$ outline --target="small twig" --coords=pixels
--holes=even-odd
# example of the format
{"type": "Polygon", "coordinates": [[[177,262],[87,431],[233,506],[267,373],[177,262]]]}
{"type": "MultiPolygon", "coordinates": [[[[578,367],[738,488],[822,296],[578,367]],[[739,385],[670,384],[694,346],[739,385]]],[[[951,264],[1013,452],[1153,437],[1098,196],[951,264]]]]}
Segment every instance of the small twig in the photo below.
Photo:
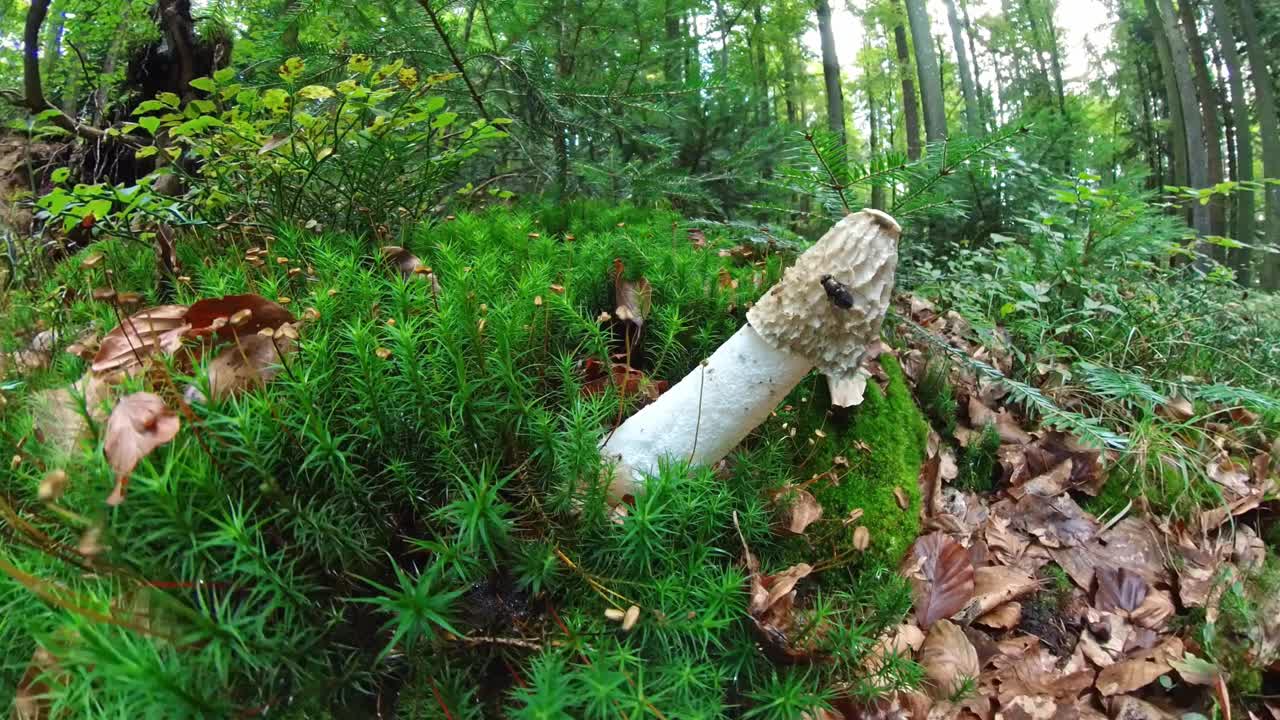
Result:
{"type": "Polygon", "coordinates": [[[500,645],[520,648],[535,651],[541,651],[543,648],[542,644],[534,641],[521,638],[495,637],[484,636],[472,636],[468,637],[456,637],[457,640],[469,645],[500,645]]]}

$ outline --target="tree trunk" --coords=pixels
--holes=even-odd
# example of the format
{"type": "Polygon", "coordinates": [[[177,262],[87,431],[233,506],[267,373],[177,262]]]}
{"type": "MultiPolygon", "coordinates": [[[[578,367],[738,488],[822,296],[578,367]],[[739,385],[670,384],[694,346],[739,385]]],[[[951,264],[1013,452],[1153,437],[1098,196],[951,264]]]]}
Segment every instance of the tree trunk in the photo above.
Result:
{"type": "MultiPolygon", "coordinates": [[[[1258,15],[1255,11],[1251,0],[1237,0],[1248,60],[1251,68],[1262,141],[1263,175],[1268,178],[1280,178],[1280,121],[1277,117],[1277,109],[1272,81],[1267,68],[1267,51],[1257,29],[1258,15]]],[[[1280,185],[1274,184],[1266,185],[1263,232],[1265,242],[1280,252],[1280,185]]],[[[1275,290],[1280,288],[1280,254],[1273,254],[1267,256],[1261,272],[1261,280],[1264,288],[1275,290]]]]}
{"type": "Polygon", "coordinates": [[[1184,119],[1182,113],[1168,39],[1163,31],[1156,0],[1145,0],[1149,25],[1157,52],[1157,57],[1165,90],[1165,104],[1170,123],[1168,135],[1170,146],[1170,174],[1173,185],[1186,186],[1188,182],[1187,150],[1184,119]]]}
{"type": "Polygon", "coordinates": [[[929,143],[945,141],[947,133],[945,111],[938,67],[938,61],[934,51],[930,23],[924,0],[904,0],[911,32],[918,76],[920,83],[926,137],[929,143]]]}
{"type": "MultiPolygon", "coordinates": [[[[1224,0],[1212,0],[1211,22],[1226,70],[1230,91],[1232,123],[1235,127],[1234,139],[1235,179],[1241,182],[1251,182],[1253,178],[1253,154],[1251,124],[1248,99],[1245,93],[1241,59],[1237,50],[1231,16],[1224,0]]],[[[1241,190],[1234,194],[1234,238],[1249,245],[1256,241],[1255,193],[1251,190],[1241,190]]],[[[1241,283],[1247,285],[1249,281],[1251,248],[1241,248],[1230,252],[1229,259],[1241,283]]]]}
{"type": "MultiPolygon", "coordinates": [[[[1034,56],[1040,72],[1041,86],[1046,94],[1050,91],[1051,83],[1048,65],[1044,56],[1044,42],[1037,17],[1031,4],[1030,0],[1022,0],[1021,5],[1029,26],[1034,56]]],[[[1007,8],[1005,15],[1009,15],[1007,8]]]]}
{"type": "Polygon", "coordinates": [[[782,50],[783,76],[785,109],[787,122],[793,125],[798,124],[799,120],[798,104],[796,100],[796,84],[795,55],[791,43],[783,43],[782,50]]]}
{"type": "MultiPolygon", "coordinates": [[[[863,78],[867,97],[869,133],[869,149],[873,160],[881,154],[880,146],[879,112],[874,87],[874,79],[871,73],[864,72],[863,78]]],[[[870,202],[873,209],[881,210],[885,209],[883,184],[877,180],[872,183],[870,202]]]]}
{"type": "Polygon", "coordinates": [[[920,122],[918,104],[905,28],[902,22],[898,22],[894,29],[894,35],[897,54],[897,69],[901,79],[903,112],[905,129],[905,136],[908,158],[917,161],[921,156],[920,122]]]}
{"type": "Polygon", "coordinates": [[[1065,102],[1065,95],[1061,56],[1058,38],[1059,34],[1053,15],[1053,6],[1050,2],[1046,8],[1046,18],[1049,34],[1048,41],[1054,85],[1059,111],[1064,117],[1067,113],[1065,102]]]}
{"type": "MultiPolygon", "coordinates": [[[[1198,190],[1208,187],[1208,159],[1204,135],[1196,119],[1199,115],[1194,84],[1189,70],[1190,54],[1186,43],[1178,28],[1171,0],[1158,0],[1158,10],[1161,24],[1170,48],[1174,77],[1183,118],[1187,150],[1188,176],[1191,187],[1198,190]]],[[[1198,202],[1192,202],[1192,226],[1201,238],[1211,234],[1208,207],[1198,202]]]]}
{"type": "MultiPolygon", "coordinates": [[[[1195,0],[1180,0],[1179,7],[1183,28],[1188,44],[1197,92],[1200,101],[1202,130],[1207,150],[1207,181],[1210,186],[1215,186],[1224,180],[1224,166],[1221,141],[1221,124],[1218,113],[1219,99],[1208,70],[1205,48],[1199,33],[1195,0]]],[[[1222,196],[1212,198],[1208,206],[1210,234],[1218,236],[1226,235],[1225,210],[1222,196]]],[[[1215,257],[1225,262],[1225,248],[1214,246],[1215,257]]]]}
{"type": "Polygon", "coordinates": [[[772,116],[768,90],[768,72],[765,33],[766,26],[761,5],[757,3],[753,10],[753,45],[753,60],[757,86],[759,115],[759,125],[764,126],[771,124],[772,116]]]}
{"type": "Polygon", "coordinates": [[[985,133],[988,108],[984,108],[985,98],[980,77],[981,73],[976,45],[968,11],[966,0],[960,0],[961,21],[964,35],[967,40],[969,53],[969,59],[975,91],[978,101],[978,108],[980,125],[985,133]]]}
{"type": "Polygon", "coordinates": [[[826,94],[828,125],[832,132],[837,134],[842,145],[846,140],[843,96],[839,68],[831,22],[831,10],[828,0],[816,0],[816,8],[821,39],[821,47],[823,63],[823,72],[826,94]]]}

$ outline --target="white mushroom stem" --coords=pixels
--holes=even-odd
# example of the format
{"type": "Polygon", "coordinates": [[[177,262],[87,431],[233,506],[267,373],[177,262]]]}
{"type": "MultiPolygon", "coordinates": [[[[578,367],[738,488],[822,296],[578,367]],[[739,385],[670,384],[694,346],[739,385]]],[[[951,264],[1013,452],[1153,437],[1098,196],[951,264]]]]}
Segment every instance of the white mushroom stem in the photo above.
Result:
{"type": "Polygon", "coordinates": [[[879,339],[881,322],[890,299],[896,262],[896,242],[901,230],[892,217],[868,209],[843,219],[800,258],[748,313],[748,323],[675,386],[622,423],[602,446],[602,455],[615,465],[611,495],[616,499],[641,491],[645,475],[656,474],[662,460],[709,465],[724,457],[771,414],[773,410],[815,365],[837,381],[853,379],[869,346],[879,339]]]}

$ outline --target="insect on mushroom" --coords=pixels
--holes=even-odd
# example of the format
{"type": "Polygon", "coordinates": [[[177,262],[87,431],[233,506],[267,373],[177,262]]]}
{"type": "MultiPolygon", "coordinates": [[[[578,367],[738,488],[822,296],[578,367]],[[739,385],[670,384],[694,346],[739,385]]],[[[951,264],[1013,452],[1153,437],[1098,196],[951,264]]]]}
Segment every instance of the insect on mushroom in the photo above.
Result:
{"type": "Polygon", "coordinates": [[[825,373],[831,386],[853,382],[868,348],[877,342],[894,283],[900,227],[888,214],[866,209],[841,220],[798,259],[747,313],[748,322],[678,384],[622,423],[601,446],[601,453],[614,465],[610,496],[617,501],[643,491],[644,476],[656,474],[662,461],[709,465],[724,457],[748,435],[815,366],[825,373]]]}

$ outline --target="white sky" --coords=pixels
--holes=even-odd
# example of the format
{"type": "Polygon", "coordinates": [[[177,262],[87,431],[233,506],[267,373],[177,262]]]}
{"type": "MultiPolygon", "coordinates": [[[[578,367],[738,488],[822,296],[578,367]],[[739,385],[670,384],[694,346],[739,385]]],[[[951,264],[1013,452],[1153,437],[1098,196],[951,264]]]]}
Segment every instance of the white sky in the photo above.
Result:
{"type": "MultiPolygon", "coordinates": [[[[1064,81],[1069,85],[1076,79],[1084,77],[1088,70],[1088,56],[1085,45],[1087,39],[1099,51],[1109,45],[1111,26],[1115,19],[1101,0],[1060,0],[1055,16],[1055,23],[1064,37],[1064,81]]],[[[853,62],[863,42],[863,29],[860,21],[850,14],[845,3],[837,0],[832,2],[833,24],[838,56],[843,70],[842,74],[846,82],[857,77],[853,62]]],[[[935,35],[943,35],[945,48],[951,53],[951,34],[947,19],[946,7],[942,0],[929,0],[929,13],[935,35]]],[[[1000,13],[1000,0],[972,0],[969,4],[970,20],[975,21],[981,16],[1000,13]]],[[[820,42],[817,30],[813,28],[804,38],[804,43],[820,58],[820,42]]],[[[990,87],[984,75],[984,86],[990,87]]]]}

